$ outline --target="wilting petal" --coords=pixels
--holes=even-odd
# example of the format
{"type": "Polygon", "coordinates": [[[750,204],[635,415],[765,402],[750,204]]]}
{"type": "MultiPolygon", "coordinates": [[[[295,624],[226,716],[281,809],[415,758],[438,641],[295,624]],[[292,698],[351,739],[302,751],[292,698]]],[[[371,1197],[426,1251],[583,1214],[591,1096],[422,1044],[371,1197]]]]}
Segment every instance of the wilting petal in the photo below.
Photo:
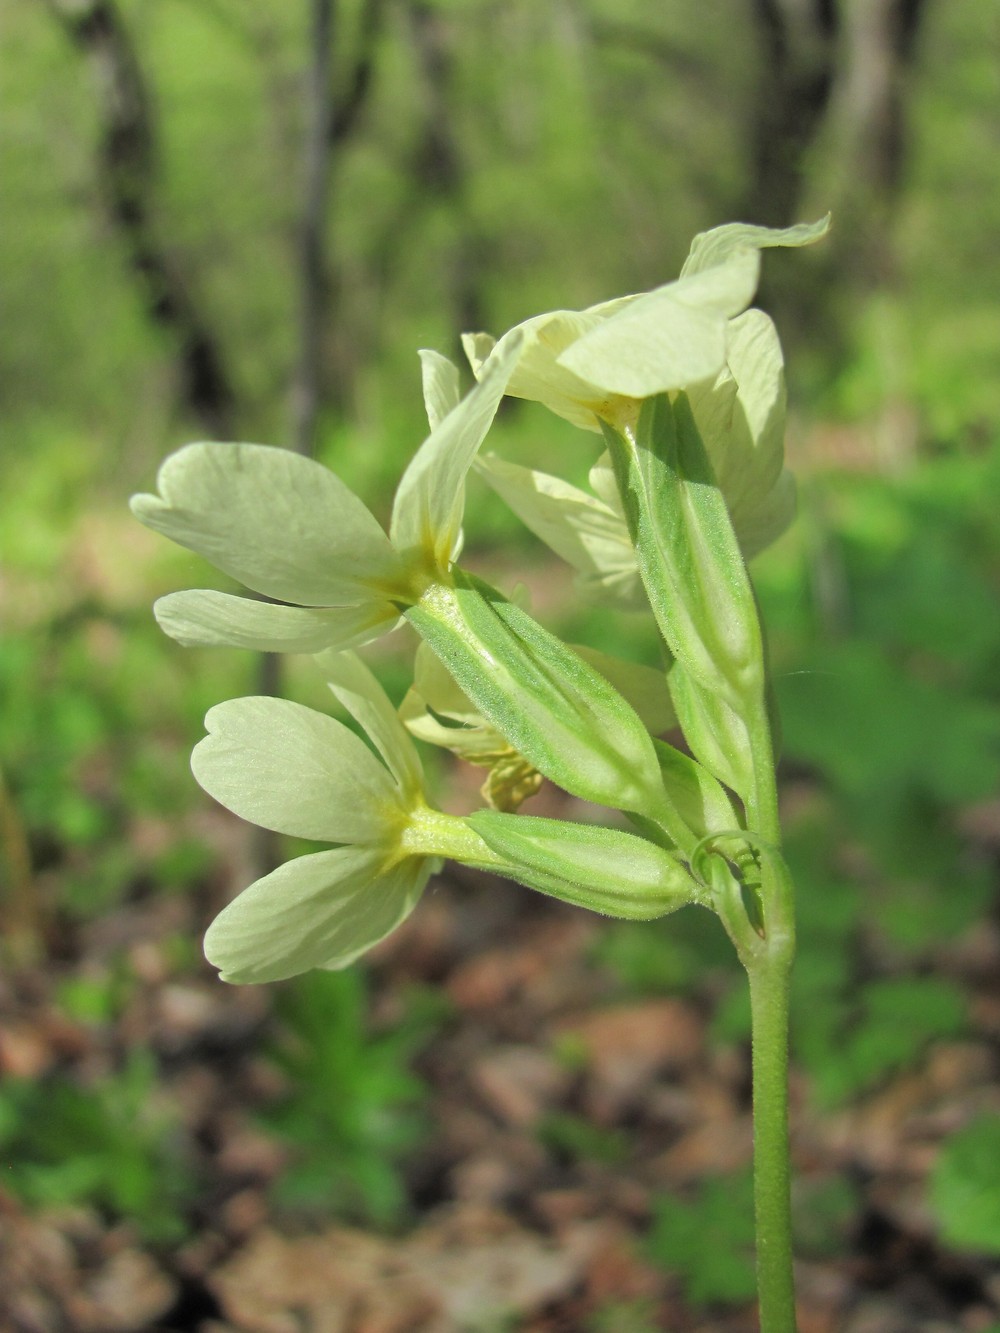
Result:
{"type": "Polygon", "coordinates": [[[385,870],[383,853],[369,848],[345,847],[296,858],[249,886],[211,924],[205,938],[205,957],[221,970],[221,980],[237,983],[256,983],[282,980],[316,967],[340,968],[348,965],[401,924],[417,904],[433,865],[427,858],[411,858],[385,870]]]}
{"type": "Polygon", "coordinates": [[[760,265],[759,251],[749,248],[736,251],[717,267],[682,278],[637,298],[568,347],[559,358],[561,365],[605,391],[639,399],[686,386],[717,374],[725,362],[727,320],[747,307],[756,289],[760,265]]]}
{"type": "Polygon", "coordinates": [[[210,590],[196,589],[167,595],[154,603],[154,613],[161,629],[184,646],[230,646],[283,653],[316,653],[332,647],[343,648],[365,642],[392,627],[400,616],[392,606],[375,603],[362,606],[323,608],[304,608],[273,604],[210,590]]]}
{"type": "Polygon", "coordinates": [[[432,432],[409,464],[396,492],[390,528],[392,543],[404,558],[420,553],[429,558],[440,571],[448,568],[460,539],[467,473],[489,429],[521,349],[521,338],[513,338],[503,350],[498,348],[485,367],[477,384],[432,432]]]}
{"type": "MultiPolygon", "coordinates": [[[[592,382],[567,368],[561,361],[562,354],[585,335],[601,325],[601,317],[591,312],[557,311],[531,319],[518,327],[523,331],[526,343],[523,355],[510,380],[507,391],[513,396],[542,403],[556,414],[585,429],[596,431],[600,429],[597,417],[607,395],[592,382]]],[[[498,346],[503,347],[512,335],[508,332],[498,346]]]]}
{"type": "Polygon", "coordinates": [[[431,431],[435,430],[460,401],[460,393],[458,369],[448,358],[433,350],[423,349],[419,352],[421,367],[424,402],[431,431]]]}
{"type": "Polygon", "coordinates": [[[811,244],[820,239],[830,228],[830,214],[812,224],[797,224],[788,228],[776,229],[753,224],[737,223],[726,224],[696,235],[691,244],[688,256],[681,271],[682,278],[722,264],[736,251],[748,248],[797,247],[811,244]]]}
{"type": "Polygon", "coordinates": [[[255,591],[278,600],[310,606],[333,606],[357,602],[377,583],[398,579],[400,563],[384,532],[363,504],[327,467],[286,450],[251,444],[191,444],[170,456],[157,475],[160,494],[133,497],[132,510],[143,523],[202,556],[255,591]]]}
{"type": "Polygon", "coordinates": [[[242,818],[280,833],[329,842],[386,842],[393,837],[400,809],[398,790],[389,772],[355,734],[335,719],[290,701],[267,697],[248,697],[225,702],[210,709],[206,717],[207,736],[194,748],[191,765],[199,784],[215,799],[242,818]]]}
{"type": "Polygon", "coordinates": [[[726,493],[731,496],[733,509],[742,504],[762,501],[775,485],[783,467],[786,405],[786,393],[783,355],[777,331],[771,319],[761,310],[749,310],[730,325],[727,358],[730,370],[738,386],[733,425],[735,433],[742,438],[746,455],[741,469],[742,486],[736,477],[726,493]]]}
{"type": "Polygon", "coordinates": [[[405,804],[410,804],[423,790],[423,778],[421,766],[411,738],[381,686],[367,666],[352,652],[322,654],[318,662],[334,694],[355,720],[359,723],[375,745],[396,780],[405,804]]]}
{"type": "Polygon", "coordinates": [[[797,507],[796,486],[794,475],[785,469],[779,478],[777,483],[763,501],[745,513],[738,511],[733,515],[734,527],[745,557],[749,560],[777,540],[787,529],[794,519],[797,507]]]}
{"type": "Polygon", "coordinates": [[[621,548],[620,559],[635,562],[625,521],[600,500],[559,478],[488,455],[478,461],[478,469],[497,493],[529,529],[564,560],[585,575],[603,573],[608,567],[609,548],[621,548]]]}

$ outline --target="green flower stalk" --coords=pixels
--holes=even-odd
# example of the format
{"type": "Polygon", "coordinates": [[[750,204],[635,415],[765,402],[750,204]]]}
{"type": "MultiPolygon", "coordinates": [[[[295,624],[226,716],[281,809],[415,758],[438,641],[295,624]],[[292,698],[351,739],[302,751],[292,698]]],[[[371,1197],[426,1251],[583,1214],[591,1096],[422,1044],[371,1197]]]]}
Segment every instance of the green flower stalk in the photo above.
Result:
{"type": "Polygon", "coordinates": [[[191,445],[163,463],[156,495],[138,496],[132,506],[142,522],[204,556],[259,596],[257,600],[204,589],[172,594],[156,603],[157,620],[178,641],[314,654],[336,697],[371,743],[332,717],[281,699],[241,698],[213,708],[191,764],[202,787],[236,814],[276,831],[329,845],[291,861],[243,890],[207,931],[206,954],[229,982],[274,981],[314,967],[345,967],[406,919],[442,859],[484,868],[576,906],[622,919],[649,920],[693,903],[717,912],[749,977],[752,1017],[758,1272],[762,1333],[794,1331],[787,1119],[788,980],[794,949],[793,890],[781,851],[764,636],[746,562],[783,532],[794,512],[794,484],[784,465],[785,372],[778,336],[769,317],[751,307],[764,248],[809,245],[827,231],[826,220],[780,230],[734,224],[697,235],[678,279],[647,293],[531,318],[499,338],[464,336],[476,384],[462,397],[457,368],[436,352],[421,353],[424,401],[431,431],[399,481],[388,533],[331,471],[295,455],[258,445],[191,445]],[[473,467],[534,533],[576,570],[582,591],[593,600],[650,616],[661,638],[662,672],[624,662],[603,650],[564,644],[517,603],[460,568],[465,485],[473,467]],[[586,491],[552,475],[479,453],[504,393],[538,402],[602,441],[586,491]],[[458,818],[433,807],[412,737],[487,769],[483,809],[458,818]],[[405,619],[423,639],[399,715],[352,648],[388,632],[405,619]],[[552,820],[518,813],[545,779],[608,812],[591,822],[552,820]],[[679,724],[689,753],[666,742],[661,733],[679,724]]]}

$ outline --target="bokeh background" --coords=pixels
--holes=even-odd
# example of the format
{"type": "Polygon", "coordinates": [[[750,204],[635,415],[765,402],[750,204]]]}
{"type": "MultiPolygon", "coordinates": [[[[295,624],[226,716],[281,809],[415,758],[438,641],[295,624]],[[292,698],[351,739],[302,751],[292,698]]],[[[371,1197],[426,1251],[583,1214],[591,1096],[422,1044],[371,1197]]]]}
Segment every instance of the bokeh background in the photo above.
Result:
{"type": "MultiPolygon", "coordinates": [[[[220,985],[199,954],[204,925],[252,876],[263,849],[195,787],[186,761],[209,705],[259,688],[261,666],[244,653],[183,651],[158,633],[148,608],[157,594],[221,580],[132,521],[125,505],[170,450],[193,438],[248,439],[314,451],[384,517],[395,481],[425,432],[416,347],[458,355],[458,334],[657,285],[675,276],[694,232],[733,219],[780,225],[834,212],[834,231],[812,251],[767,252],[760,301],[779,321],[790,371],[789,458],[801,481],[798,525],[755,564],[784,723],[783,804],[802,906],[793,1090],[803,1333],[1000,1328],[1000,797],[1000,249],[1000,11],[981,0],[666,0],[35,0],[0,5],[0,884],[0,1323],[18,1333],[130,1330],[271,1331],[751,1329],[747,1018],[742,982],[725,940],[696,912],[646,927],[609,924],[473,874],[446,871],[406,928],[355,971],[245,991],[220,985]]],[[[565,570],[475,486],[466,525],[471,562],[506,588],[525,582],[540,617],[572,638],[655,662],[647,627],[580,606],[565,570]]],[[[530,405],[509,404],[490,439],[497,451],[579,481],[594,458],[576,433],[530,405]]],[[[412,643],[401,634],[372,656],[397,699],[406,687],[412,643]]],[[[428,758],[451,809],[470,808],[480,776],[428,758]]],[[[290,662],[282,686],[293,698],[326,707],[308,662],[290,662]]],[[[555,791],[542,792],[535,812],[579,814],[555,791]]]]}

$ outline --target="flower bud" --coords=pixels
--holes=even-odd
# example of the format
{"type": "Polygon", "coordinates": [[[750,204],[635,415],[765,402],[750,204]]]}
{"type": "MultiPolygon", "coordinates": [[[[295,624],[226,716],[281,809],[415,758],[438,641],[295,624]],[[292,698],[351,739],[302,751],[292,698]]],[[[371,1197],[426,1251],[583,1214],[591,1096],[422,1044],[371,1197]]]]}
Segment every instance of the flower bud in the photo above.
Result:
{"type": "Polygon", "coordinates": [[[644,921],[665,915],[702,896],[698,884],[668,851],[632,833],[590,825],[484,810],[467,817],[466,822],[500,860],[490,860],[487,868],[553,897],[613,917],[644,921]]]}

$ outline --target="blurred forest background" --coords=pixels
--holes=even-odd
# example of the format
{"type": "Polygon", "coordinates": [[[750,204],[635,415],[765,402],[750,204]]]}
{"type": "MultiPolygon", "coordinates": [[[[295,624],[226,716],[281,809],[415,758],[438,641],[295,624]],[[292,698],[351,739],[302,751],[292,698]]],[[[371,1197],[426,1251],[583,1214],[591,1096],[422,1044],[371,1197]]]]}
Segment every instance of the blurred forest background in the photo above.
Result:
{"type": "MultiPolygon", "coordinates": [[[[801,481],[800,521],[756,566],[784,724],[783,800],[801,899],[794,1090],[804,1333],[1000,1329],[1000,671],[1000,9],[978,0],[392,0],[2,0],[0,8],[0,820],[0,1323],[19,1333],[124,1330],[541,1330],[751,1329],[746,1003],[728,945],[695,913],[652,926],[611,925],[475,875],[452,872],[367,967],[255,991],[223,987],[200,957],[204,925],[253,876],[250,834],[197,791],[186,760],[211,703],[259,688],[249,654],[182,651],[158,633],[148,608],[157,594],[219,581],[205,566],[137,526],[125,506],[169,451],[192,438],[247,439],[315,451],[383,517],[400,470],[425,434],[416,347],[458,355],[458,334],[656,286],[676,276],[693,233],[731,219],[781,225],[834,212],[834,231],[812,251],[767,252],[760,301],[777,319],[790,369],[789,458],[801,481]]],[[[480,488],[472,487],[467,528],[473,562],[505,586],[529,583],[538,615],[573,638],[655,662],[645,628],[577,606],[566,573],[480,488]]],[[[571,428],[524,404],[503,410],[489,447],[579,481],[592,461],[571,428]]],[[[326,707],[308,662],[292,661],[284,684],[292,697],[326,707]]],[[[444,799],[467,808],[480,777],[439,769],[444,799]]],[[[402,640],[379,664],[400,698],[412,645],[402,640]]],[[[548,791],[534,812],[565,809],[548,791]]]]}

